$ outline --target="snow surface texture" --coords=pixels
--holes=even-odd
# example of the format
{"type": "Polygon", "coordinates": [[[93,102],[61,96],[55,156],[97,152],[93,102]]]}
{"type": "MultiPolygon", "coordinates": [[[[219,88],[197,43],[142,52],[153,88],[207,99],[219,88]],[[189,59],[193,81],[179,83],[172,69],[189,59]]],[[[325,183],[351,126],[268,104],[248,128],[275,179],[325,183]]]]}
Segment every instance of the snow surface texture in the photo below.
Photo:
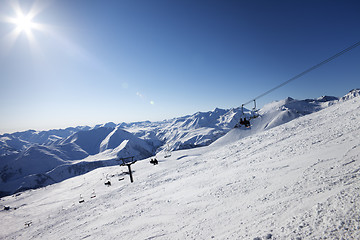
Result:
{"type": "Polygon", "coordinates": [[[100,239],[174,239],[357,239],[360,234],[360,138],[360,97],[354,97],[330,106],[325,109],[293,120],[289,122],[238,140],[237,136],[248,130],[234,129],[214,143],[209,146],[172,152],[171,158],[158,157],[159,164],[154,166],[147,161],[140,161],[132,165],[135,183],[130,183],[126,173],[127,167],[114,166],[99,168],[86,174],[36,190],[31,190],[11,196],[1,198],[0,204],[10,209],[0,211],[1,224],[0,239],[100,239]],[[111,186],[105,186],[104,181],[111,181],[111,186]]]}

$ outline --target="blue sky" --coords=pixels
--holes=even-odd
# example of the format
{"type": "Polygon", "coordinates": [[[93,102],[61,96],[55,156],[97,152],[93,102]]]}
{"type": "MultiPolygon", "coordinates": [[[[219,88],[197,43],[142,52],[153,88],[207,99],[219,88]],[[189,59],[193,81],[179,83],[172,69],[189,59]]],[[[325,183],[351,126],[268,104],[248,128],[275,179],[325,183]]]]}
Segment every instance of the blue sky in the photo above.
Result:
{"type": "MultiPolygon", "coordinates": [[[[148,120],[156,121],[213,109],[217,107],[224,108],[236,107],[266,91],[360,40],[360,1],[231,1],[161,0],[126,1],[118,0],[96,1],[81,0],[15,1],[0,0],[0,133],[34,129],[38,130],[81,125],[93,125],[111,121],[116,123],[148,120]],[[11,22],[9,18],[16,19],[15,6],[26,15],[30,12],[34,13],[28,33],[24,30],[12,35],[18,24],[11,22]]],[[[359,87],[360,71],[360,47],[326,65],[258,100],[258,106],[290,96],[297,99],[314,98],[324,95],[342,96],[352,89],[359,87]]]]}

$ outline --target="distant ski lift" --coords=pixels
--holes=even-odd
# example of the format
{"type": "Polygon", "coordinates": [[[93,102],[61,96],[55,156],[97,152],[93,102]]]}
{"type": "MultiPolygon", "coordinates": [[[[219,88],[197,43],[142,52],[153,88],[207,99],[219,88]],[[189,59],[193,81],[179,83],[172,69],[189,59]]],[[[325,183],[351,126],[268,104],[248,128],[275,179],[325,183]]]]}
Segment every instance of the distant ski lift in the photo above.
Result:
{"type": "Polygon", "coordinates": [[[85,202],[85,201],[81,194],[80,195],[79,203],[81,203],[85,202]]]}
{"type": "Polygon", "coordinates": [[[91,195],[91,198],[95,198],[96,196],[95,190],[93,188],[93,191],[91,195]]]}
{"type": "Polygon", "coordinates": [[[164,158],[167,158],[171,156],[171,151],[168,143],[167,145],[167,149],[166,147],[164,158]]]}
{"type": "Polygon", "coordinates": [[[125,174],[123,170],[124,169],[121,169],[121,173],[118,173],[117,175],[118,177],[118,181],[120,181],[124,180],[123,174],[124,176],[125,174]]]}
{"type": "Polygon", "coordinates": [[[24,225],[26,226],[24,227],[30,227],[31,223],[32,225],[32,220],[28,220],[30,221],[26,221],[24,225]]]}

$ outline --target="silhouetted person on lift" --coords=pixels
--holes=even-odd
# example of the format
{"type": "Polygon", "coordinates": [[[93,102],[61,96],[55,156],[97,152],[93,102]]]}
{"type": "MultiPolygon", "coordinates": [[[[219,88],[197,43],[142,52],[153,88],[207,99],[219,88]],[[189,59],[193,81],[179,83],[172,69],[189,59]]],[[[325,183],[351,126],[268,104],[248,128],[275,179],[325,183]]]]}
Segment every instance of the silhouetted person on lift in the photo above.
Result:
{"type": "Polygon", "coordinates": [[[151,164],[156,165],[158,164],[158,160],[155,158],[153,159],[151,159],[150,162],[151,164]]]}
{"type": "Polygon", "coordinates": [[[244,122],[243,120],[245,127],[250,127],[250,122],[248,119],[247,121],[245,117],[244,120],[244,122]]]}
{"type": "Polygon", "coordinates": [[[245,123],[243,119],[241,117],[240,119],[240,123],[239,121],[240,125],[245,125],[245,123]]]}

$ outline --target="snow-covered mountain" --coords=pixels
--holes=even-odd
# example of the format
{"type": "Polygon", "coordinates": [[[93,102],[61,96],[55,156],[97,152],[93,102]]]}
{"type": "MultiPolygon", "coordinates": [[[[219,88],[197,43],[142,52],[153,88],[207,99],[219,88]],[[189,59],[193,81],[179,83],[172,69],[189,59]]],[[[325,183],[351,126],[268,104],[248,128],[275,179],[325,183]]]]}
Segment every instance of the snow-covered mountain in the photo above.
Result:
{"type": "MultiPolygon", "coordinates": [[[[145,121],[141,122],[116,124],[112,122],[91,127],[80,127],[38,132],[31,130],[24,132],[4,135],[0,136],[1,149],[0,164],[0,196],[2,196],[26,189],[44,186],[90,171],[98,167],[117,165],[116,159],[133,156],[137,160],[143,159],[156,154],[160,156],[164,154],[165,150],[173,150],[187,149],[209,145],[229,132],[239,121],[240,117],[244,117],[241,108],[226,110],[216,108],[214,111],[196,113],[192,115],[156,122],[145,121]]],[[[275,127],[297,118],[323,109],[339,102],[335,97],[324,96],[316,99],[297,100],[290,98],[268,104],[259,111],[259,117],[252,120],[251,130],[242,131],[233,135],[230,139],[240,139],[275,127]]],[[[341,99],[343,101],[356,97],[360,91],[355,89],[341,99]]],[[[224,144],[229,138],[219,140],[214,144],[224,144]]],[[[244,109],[244,113],[247,118],[251,115],[251,111],[244,109]]]]}
{"type": "Polygon", "coordinates": [[[166,148],[170,148],[170,150],[178,150],[204,146],[208,145],[225,134],[237,124],[242,113],[240,108],[236,108],[227,110],[217,108],[213,111],[205,112],[200,112],[190,115],[160,122],[144,122],[128,124],[120,124],[124,129],[145,140],[152,142],[155,147],[158,147],[156,152],[160,152],[166,148]]]}
{"type": "Polygon", "coordinates": [[[64,138],[69,136],[78,131],[83,130],[87,130],[91,127],[78,127],[74,128],[70,127],[65,129],[55,129],[47,131],[40,131],[30,130],[23,132],[16,132],[16,133],[0,135],[0,156],[9,155],[9,154],[18,153],[24,150],[34,144],[45,145],[50,145],[59,141],[64,138]]]}
{"type": "Polygon", "coordinates": [[[352,98],[360,96],[360,89],[358,88],[352,90],[351,91],[340,99],[340,101],[346,101],[352,99],[352,98]]]}
{"type": "MultiPolygon", "coordinates": [[[[253,120],[251,129],[235,128],[208,146],[171,152],[171,157],[165,158],[158,153],[159,164],[154,166],[147,161],[139,161],[132,165],[134,184],[123,174],[128,168],[117,166],[103,167],[82,175],[39,189],[1,198],[0,204],[9,210],[0,211],[1,224],[0,239],[99,239],[155,239],[357,239],[360,234],[360,179],[360,98],[352,93],[342,101],[321,99],[298,101],[290,99],[272,103],[260,110],[260,117],[253,120]],[[111,186],[105,186],[104,181],[111,181],[111,186]]],[[[102,141],[99,145],[99,153],[85,157],[89,162],[111,157],[113,149],[104,147],[108,144],[102,141]]]]}
{"type": "MultiPolygon", "coordinates": [[[[316,99],[297,100],[289,97],[283,100],[279,101],[275,101],[268,104],[258,111],[259,116],[251,121],[251,129],[245,129],[246,131],[237,132],[230,138],[232,142],[234,138],[240,139],[253,134],[264,131],[283,124],[305,115],[313,113],[319,111],[328,107],[334,104],[338,103],[339,98],[328,96],[323,96],[316,99]]],[[[223,138],[216,142],[216,144],[222,144],[229,138],[223,138]]]]}
{"type": "Polygon", "coordinates": [[[0,186],[0,194],[4,195],[33,188],[42,187],[75,176],[80,175],[99,167],[115,165],[120,164],[115,160],[122,157],[134,156],[134,160],[144,159],[152,155],[153,151],[152,146],[143,140],[136,137],[132,134],[117,127],[113,128],[100,127],[84,131],[79,131],[55,144],[49,145],[42,145],[34,144],[19,153],[10,154],[0,158],[0,175],[1,179],[0,186]]]}

